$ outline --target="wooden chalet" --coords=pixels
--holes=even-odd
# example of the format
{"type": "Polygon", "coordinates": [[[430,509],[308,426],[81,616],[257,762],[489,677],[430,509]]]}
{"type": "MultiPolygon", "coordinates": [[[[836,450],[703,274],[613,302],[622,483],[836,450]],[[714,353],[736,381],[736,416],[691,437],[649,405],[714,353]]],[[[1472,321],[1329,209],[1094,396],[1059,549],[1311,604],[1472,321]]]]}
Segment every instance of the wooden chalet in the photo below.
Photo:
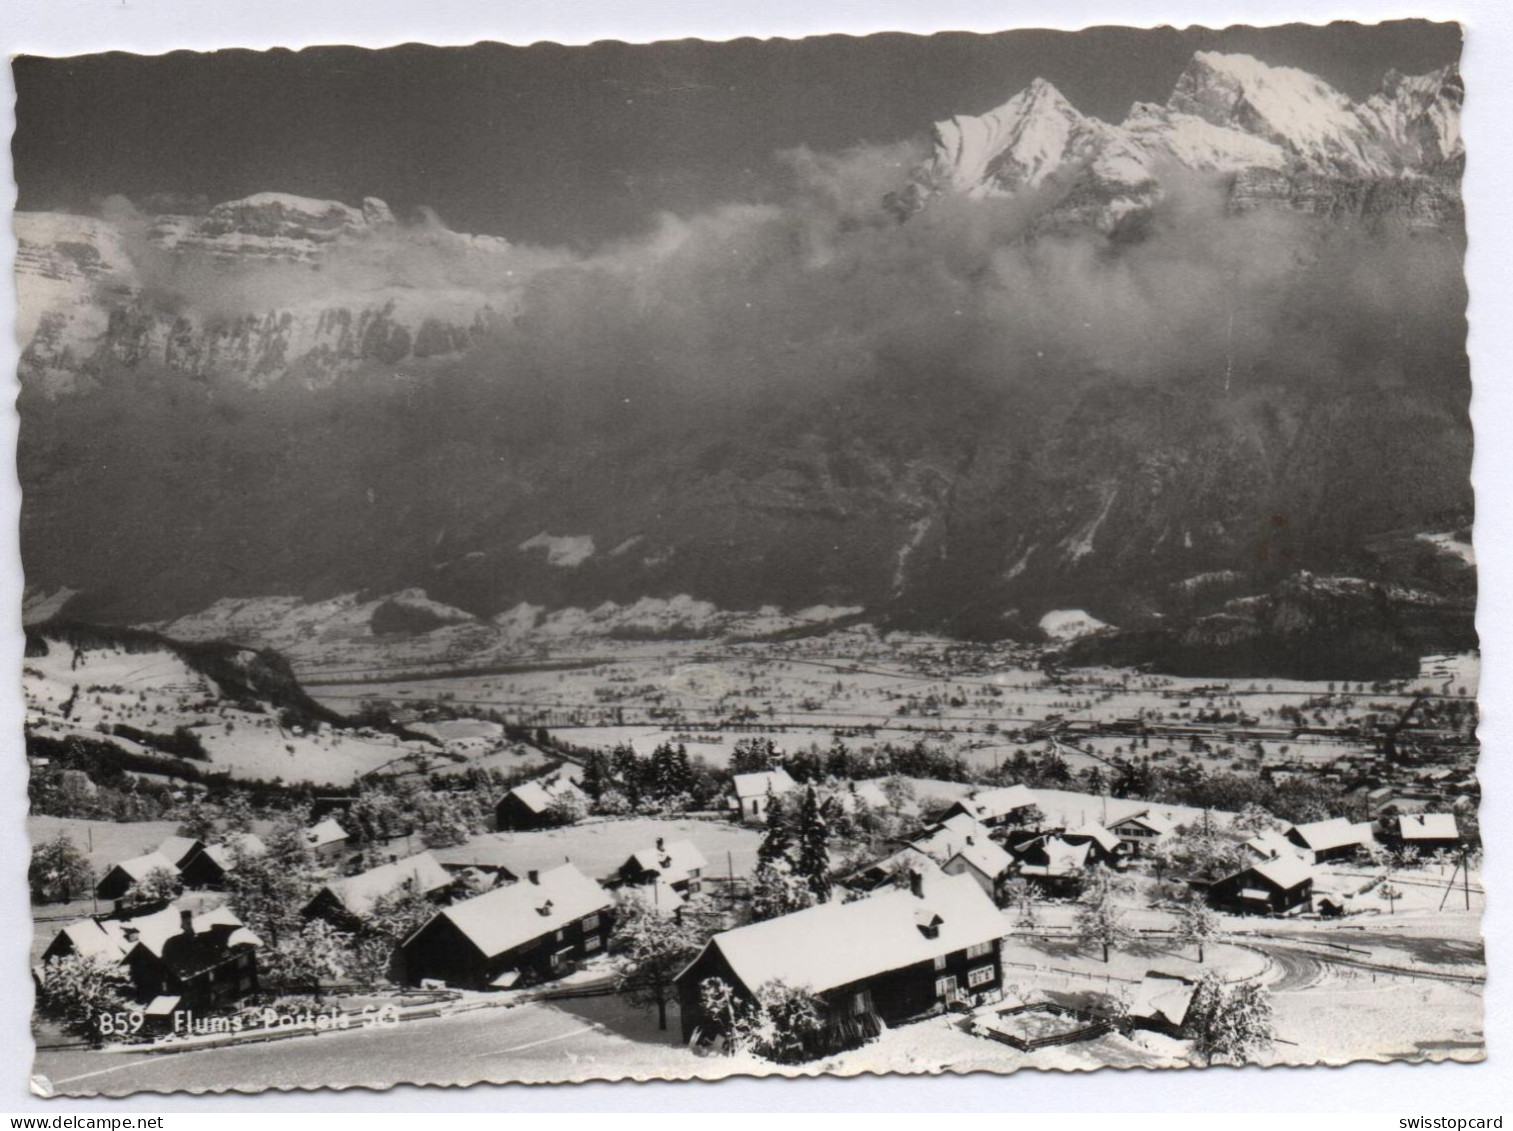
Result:
{"type": "Polygon", "coordinates": [[[164,857],[176,868],[182,870],[184,865],[207,846],[205,842],[196,838],[177,836],[167,837],[157,848],[156,852],[164,857]]]}
{"type": "Polygon", "coordinates": [[[613,921],[613,902],[608,892],[569,863],[545,872],[528,871],[526,879],[441,910],[399,947],[402,978],[412,984],[435,982],[468,989],[508,988],[517,984],[549,980],[569,972],[579,961],[604,951],[613,921]]]}
{"type": "Polygon", "coordinates": [[[701,889],[703,872],[708,864],[702,853],[690,840],[668,842],[659,836],[653,848],[639,850],[631,855],[619,869],[618,876],[620,883],[633,886],[657,883],[663,883],[681,895],[695,894],[701,889]]]}
{"type": "Polygon", "coordinates": [[[440,901],[456,880],[430,853],[423,853],[401,860],[396,860],[353,876],[327,881],[301,911],[306,918],[320,918],[345,929],[358,926],[378,900],[407,888],[434,901],[440,901]]]}
{"type": "Polygon", "coordinates": [[[100,899],[111,900],[120,899],[135,885],[156,871],[166,871],[177,879],[180,875],[177,865],[159,852],[155,851],[114,864],[96,886],[96,894],[100,899]]]}
{"type": "Polygon", "coordinates": [[[1158,844],[1173,834],[1177,825],[1171,819],[1151,810],[1143,810],[1109,823],[1106,828],[1119,839],[1127,856],[1134,857],[1146,855],[1158,844]]]}
{"type": "Polygon", "coordinates": [[[876,1034],[883,1025],[899,1022],[957,1002],[971,1003],[1002,992],[1000,943],[1005,927],[1003,916],[971,876],[915,873],[908,888],[894,888],[850,902],[831,902],[715,935],[676,979],[685,1042],[710,1023],[701,1010],[701,987],[707,979],[721,979],[736,993],[752,1000],[771,981],[806,987],[824,1004],[825,1030],[815,1041],[816,1051],[843,1048],[876,1034]]]}
{"type": "Polygon", "coordinates": [[[1283,856],[1275,859],[1258,862],[1226,877],[1211,882],[1191,881],[1193,886],[1203,891],[1209,903],[1215,908],[1237,914],[1264,915],[1289,915],[1311,909],[1314,880],[1312,865],[1297,856],[1283,856]]]}
{"type": "Polygon", "coordinates": [[[525,831],[549,827],[558,823],[553,812],[553,804],[565,794],[575,794],[586,806],[588,800],[575,783],[564,777],[546,781],[525,783],[512,789],[500,800],[495,811],[495,826],[498,831],[525,831]]]}
{"type": "Polygon", "coordinates": [[[1288,840],[1311,855],[1312,863],[1321,863],[1350,858],[1372,847],[1374,838],[1369,824],[1352,824],[1347,818],[1341,817],[1322,821],[1290,826],[1285,833],[1288,840]]]}
{"type": "Polygon", "coordinates": [[[788,794],[797,789],[797,784],[783,768],[773,770],[733,775],[732,794],[728,802],[743,824],[765,824],[769,798],[788,794]]]}
{"type": "Polygon", "coordinates": [[[1089,824],[1077,828],[1060,831],[1058,836],[1069,845],[1076,846],[1086,844],[1088,848],[1087,864],[1122,868],[1126,862],[1124,842],[1113,831],[1094,824],[1089,824]]]}
{"type": "Polygon", "coordinates": [[[264,855],[268,849],[261,839],[251,832],[228,837],[225,842],[206,846],[184,863],[181,870],[184,887],[196,889],[220,889],[224,884],[225,877],[235,869],[239,860],[264,855]]]}

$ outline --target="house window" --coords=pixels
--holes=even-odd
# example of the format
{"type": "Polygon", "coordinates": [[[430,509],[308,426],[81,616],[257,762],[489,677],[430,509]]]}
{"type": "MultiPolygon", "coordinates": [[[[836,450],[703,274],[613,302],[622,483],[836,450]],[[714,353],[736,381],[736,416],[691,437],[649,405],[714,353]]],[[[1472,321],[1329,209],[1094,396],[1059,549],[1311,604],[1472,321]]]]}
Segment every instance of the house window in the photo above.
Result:
{"type": "Polygon", "coordinates": [[[601,943],[601,939],[599,935],[595,934],[587,937],[584,942],[584,946],[585,952],[591,953],[600,949],[601,943]]]}
{"type": "Polygon", "coordinates": [[[687,885],[687,891],[691,894],[695,894],[701,891],[701,883],[696,879],[691,879],[687,885]]]}
{"type": "Polygon", "coordinates": [[[564,940],[565,934],[564,929],[558,929],[555,933],[555,941],[560,943],[564,940]]]}
{"type": "Polygon", "coordinates": [[[867,993],[863,991],[853,995],[851,1003],[851,1013],[854,1015],[859,1015],[867,1012],[867,993]]]}
{"type": "Polygon", "coordinates": [[[582,922],[582,930],[585,932],[593,932],[598,930],[600,925],[600,915],[596,913],[586,917],[582,922]]]}
{"type": "Polygon", "coordinates": [[[994,966],[981,966],[970,970],[968,974],[968,985],[973,988],[991,983],[995,980],[996,973],[994,966]]]}
{"type": "Polygon", "coordinates": [[[966,954],[967,959],[971,959],[985,956],[993,952],[994,946],[993,942],[982,942],[984,943],[975,944],[967,949],[966,954]]]}
{"type": "Polygon", "coordinates": [[[947,964],[947,955],[937,955],[934,959],[934,970],[939,971],[944,970],[947,964]]]}
{"type": "Polygon", "coordinates": [[[956,993],[957,985],[956,978],[951,974],[935,979],[935,996],[940,999],[949,999],[956,993]]]}

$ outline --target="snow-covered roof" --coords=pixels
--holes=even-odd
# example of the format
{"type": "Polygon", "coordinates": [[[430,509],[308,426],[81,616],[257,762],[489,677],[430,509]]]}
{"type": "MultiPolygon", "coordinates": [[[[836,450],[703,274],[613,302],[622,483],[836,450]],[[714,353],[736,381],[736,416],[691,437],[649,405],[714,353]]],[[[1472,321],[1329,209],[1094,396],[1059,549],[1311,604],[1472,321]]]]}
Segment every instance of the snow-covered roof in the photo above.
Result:
{"type": "Polygon", "coordinates": [[[510,795],[515,797],[534,813],[545,813],[558,797],[568,793],[583,796],[581,791],[571,779],[563,778],[559,780],[531,782],[517,786],[510,791],[510,795]]]}
{"type": "Polygon", "coordinates": [[[193,855],[206,846],[197,838],[178,836],[171,836],[164,839],[155,851],[175,866],[181,866],[193,855]]]}
{"type": "Polygon", "coordinates": [[[438,915],[447,919],[486,956],[492,957],[508,951],[593,913],[610,908],[611,900],[607,892],[569,863],[539,874],[536,884],[526,880],[502,887],[442,910],[438,915]]]}
{"type": "Polygon", "coordinates": [[[219,866],[223,872],[229,872],[235,868],[238,856],[247,857],[263,856],[267,851],[266,844],[256,834],[248,833],[230,834],[223,843],[206,846],[202,853],[219,866]]]}
{"type": "Polygon", "coordinates": [[[752,992],[775,979],[819,993],[1001,938],[1005,932],[1005,918],[972,877],[927,873],[922,878],[922,898],[905,889],[891,889],[849,903],[831,902],[718,934],[707,944],[721,953],[738,979],[752,992]],[[917,916],[922,911],[940,922],[932,938],[920,927],[917,916]]]}
{"type": "Polygon", "coordinates": [[[1014,859],[1002,846],[990,840],[974,838],[971,844],[963,843],[951,858],[959,857],[987,876],[994,879],[1002,875],[1012,866],[1014,859]]]}
{"type": "Polygon", "coordinates": [[[1316,852],[1347,846],[1369,843],[1369,833],[1363,833],[1361,826],[1352,824],[1347,818],[1339,817],[1301,825],[1292,825],[1287,836],[1300,838],[1305,846],[1316,852]]]}
{"type": "Polygon", "coordinates": [[[349,840],[349,835],[340,823],[332,816],[304,830],[305,841],[313,849],[319,849],[328,845],[349,840]]]}
{"type": "Polygon", "coordinates": [[[632,854],[627,863],[639,872],[656,872],[663,882],[670,884],[688,879],[691,872],[707,867],[707,861],[701,852],[690,840],[664,842],[662,848],[644,848],[632,854]]]}
{"type": "Polygon", "coordinates": [[[651,883],[624,887],[620,889],[620,898],[625,901],[636,904],[663,914],[670,914],[683,906],[686,902],[682,896],[666,882],[660,879],[651,883]]]}
{"type": "Polygon", "coordinates": [[[1148,971],[1133,992],[1130,1008],[1130,1016],[1163,1022],[1178,1027],[1183,1024],[1197,988],[1195,983],[1181,977],[1156,971],[1148,971]]]}
{"type": "Polygon", "coordinates": [[[763,796],[770,792],[776,795],[788,792],[796,788],[796,783],[784,769],[779,768],[769,771],[739,774],[733,775],[733,785],[737,797],[742,801],[763,796]]]}
{"type": "Polygon", "coordinates": [[[1120,846],[1121,842],[1117,835],[1110,830],[1092,823],[1088,823],[1075,829],[1071,829],[1062,834],[1064,838],[1073,843],[1078,839],[1085,838],[1100,845],[1107,853],[1115,853],[1120,846]]]}
{"type": "Polygon", "coordinates": [[[1264,877],[1283,890],[1289,890],[1313,878],[1313,871],[1311,865],[1296,855],[1284,855],[1273,859],[1259,862],[1251,866],[1251,870],[1257,875],[1264,877]]]}
{"type": "MultiPolygon", "coordinates": [[[[183,909],[171,905],[150,914],[122,919],[85,919],[69,924],[59,933],[67,936],[79,953],[109,961],[121,960],[138,944],[160,958],[165,942],[183,931],[183,909]]],[[[217,925],[236,928],[228,934],[228,946],[242,945],[261,946],[262,940],[246,927],[229,907],[222,906],[193,917],[191,923],[195,934],[204,934],[217,925]]]]}
{"type": "Polygon", "coordinates": [[[1059,836],[1052,835],[1041,838],[1041,846],[1048,860],[1045,865],[1031,864],[1022,865],[1019,869],[1022,875],[1056,877],[1076,875],[1085,870],[1090,852],[1090,843],[1086,841],[1076,844],[1070,843],[1059,836]]]}
{"type": "Polygon", "coordinates": [[[175,863],[157,851],[143,855],[119,862],[114,866],[126,872],[133,880],[140,881],[156,870],[164,870],[176,876],[180,873],[175,863]]]}
{"type": "Polygon", "coordinates": [[[1245,842],[1244,848],[1258,858],[1263,860],[1281,856],[1296,856],[1300,848],[1278,830],[1267,830],[1257,834],[1245,842]]]}
{"type": "Polygon", "coordinates": [[[975,792],[959,802],[966,812],[979,820],[986,821],[1004,817],[1019,809],[1037,805],[1036,795],[1024,784],[1017,784],[1012,786],[975,792]]]}
{"type": "Polygon", "coordinates": [[[405,859],[388,863],[350,877],[330,881],[324,887],[349,911],[357,915],[367,914],[377,900],[396,891],[401,885],[409,884],[420,894],[428,894],[450,885],[453,879],[428,851],[405,859]]]}
{"type": "Polygon", "coordinates": [[[1172,832],[1176,826],[1174,821],[1160,814],[1150,810],[1142,810],[1109,823],[1108,828],[1115,831],[1126,825],[1137,825],[1147,829],[1159,836],[1172,832]]]}
{"type": "Polygon", "coordinates": [[[1405,841],[1424,840],[1444,840],[1459,839],[1460,834],[1455,816],[1449,813],[1421,813],[1417,814],[1398,816],[1397,823],[1399,836],[1405,841]]]}

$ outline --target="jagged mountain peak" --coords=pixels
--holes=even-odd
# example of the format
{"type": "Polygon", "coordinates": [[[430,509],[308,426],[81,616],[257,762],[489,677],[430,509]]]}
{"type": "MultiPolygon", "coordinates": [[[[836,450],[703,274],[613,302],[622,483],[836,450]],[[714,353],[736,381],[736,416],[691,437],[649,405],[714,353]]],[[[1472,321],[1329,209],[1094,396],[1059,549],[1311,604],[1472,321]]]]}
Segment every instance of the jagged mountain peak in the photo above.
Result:
{"type": "MultiPolygon", "coordinates": [[[[1111,125],[1078,110],[1051,83],[1039,78],[996,109],[980,116],[960,115],[936,124],[934,153],[904,190],[889,197],[888,206],[902,216],[919,209],[936,193],[955,192],[975,197],[1010,196],[1053,179],[1088,190],[1073,194],[1078,222],[1089,221],[1106,228],[1161,196],[1159,169],[1170,162],[1192,169],[1240,176],[1245,206],[1265,197],[1295,206],[1318,207],[1317,191],[1295,194],[1275,178],[1393,178],[1436,174],[1461,156],[1459,120],[1464,91],[1454,66],[1414,77],[1389,71],[1378,94],[1359,105],[1319,77],[1293,67],[1271,65],[1249,55],[1202,51],[1194,54],[1165,103],[1136,102],[1121,125],[1111,125]],[[1103,203],[1089,212],[1089,200],[1103,203]]],[[[1438,203],[1413,222],[1434,223],[1459,214],[1455,201],[1438,203]]]]}

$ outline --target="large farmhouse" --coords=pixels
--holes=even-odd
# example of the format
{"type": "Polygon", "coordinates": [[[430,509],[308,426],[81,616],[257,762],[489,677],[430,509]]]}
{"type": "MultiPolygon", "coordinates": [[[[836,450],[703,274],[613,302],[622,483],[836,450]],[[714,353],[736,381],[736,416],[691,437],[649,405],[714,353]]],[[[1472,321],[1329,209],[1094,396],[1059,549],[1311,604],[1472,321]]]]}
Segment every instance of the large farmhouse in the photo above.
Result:
{"type": "Polygon", "coordinates": [[[169,906],[149,914],[128,918],[86,918],[70,924],[59,931],[42,955],[42,961],[77,954],[124,967],[131,980],[136,1001],[154,1004],[154,1014],[161,1014],[176,1009],[204,1012],[226,1005],[257,989],[257,950],[263,943],[225,906],[195,917],[189,910],[169,906]]]}
{"type": "Polygon", "coordinates": [[[569,863],[545,872],[529,871],[526,879],[441,910],[400,946],[403,977],[412,984],[435,980],[457,988],[507,988],[522,980],[548,980],[567,972],[576,961],[603,952],[611,928],[613,901],[607,892],[569,863]]]}
{"type": "Polygon", "coordinates": [[[1143,810],[1110,823],[1107,827],[1120,841],[1129,856],[1145,856],[1175,831],[1175,823],[1168,818],[1150,810],[1143,810]]]}
{"type": "Polygon", "coordinates": [[[832,902],[717,934],[676,979],[685,1041],[709,1020],[701,1012],[701,986],[709,979],[721,979],[735,992],[752,1000],[768,982],[805,987],[825,1005],[828,1042],[838,1047],[857,1036],[874,1034],[881,1025],[914,1017],[951,1002],[976,998],[1001,991],[1002,971],[999,944],[1006,928],[1002,915],[972,877],[914,873],[910,888],[893,889],[847,903],[832,902]]]}

